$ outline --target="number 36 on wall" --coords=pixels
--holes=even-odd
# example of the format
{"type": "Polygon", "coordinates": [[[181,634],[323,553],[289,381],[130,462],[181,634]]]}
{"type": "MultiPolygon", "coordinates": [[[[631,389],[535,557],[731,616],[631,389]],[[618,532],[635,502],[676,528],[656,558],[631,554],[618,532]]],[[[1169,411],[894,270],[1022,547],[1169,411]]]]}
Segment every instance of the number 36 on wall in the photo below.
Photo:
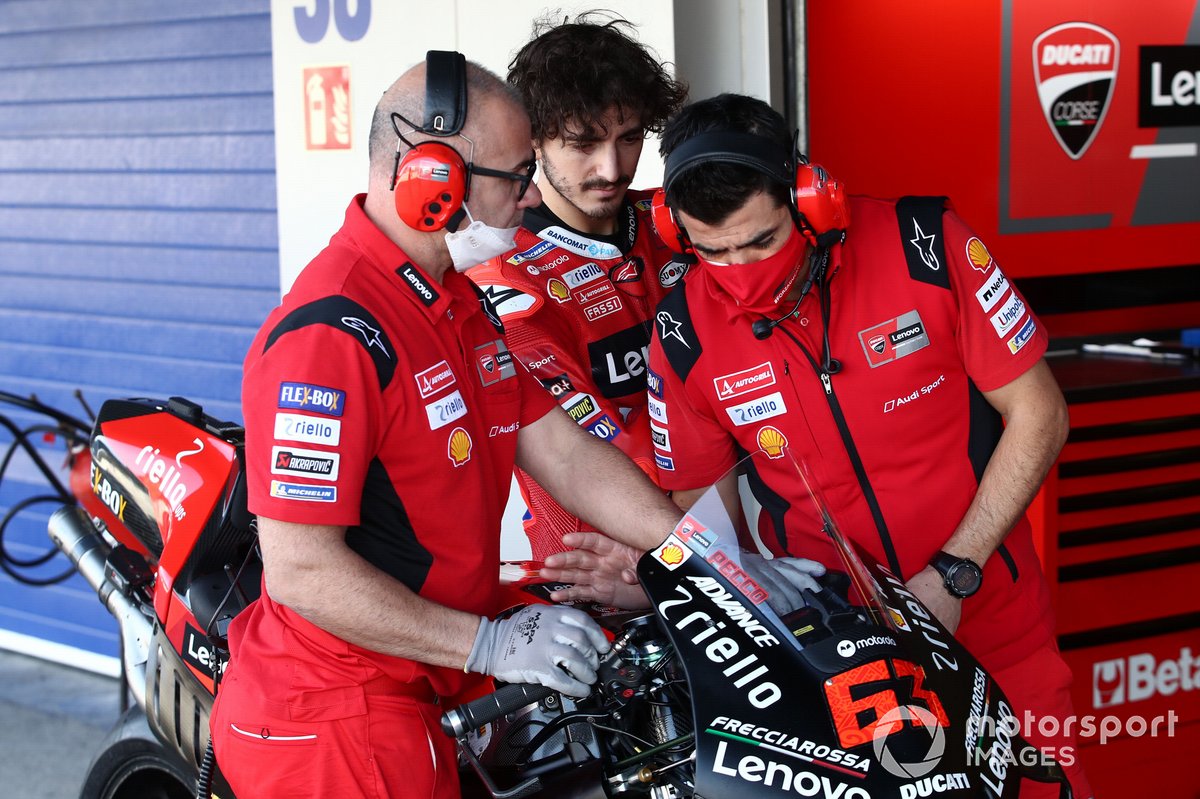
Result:
{"type": "Polygon", "coordinates": [[[297,31],[301,39],[308,43],[319,43],[327,34],[331,17],[340,36],[348,41],[357,41],[365,35],[369,27],[371,14],[371,0],[309,0],[307,4],[295,6],[294,17],[297,31]],[[353,14],[350,6],[354,6],[353,14]]]}

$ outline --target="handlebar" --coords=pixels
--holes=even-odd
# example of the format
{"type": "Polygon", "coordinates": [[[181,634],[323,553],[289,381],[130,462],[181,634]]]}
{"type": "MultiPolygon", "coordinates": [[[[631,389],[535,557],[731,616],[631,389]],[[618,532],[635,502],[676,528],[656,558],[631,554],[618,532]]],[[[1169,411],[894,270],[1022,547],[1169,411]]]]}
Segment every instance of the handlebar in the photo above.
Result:
{"type": "Polygon", "coordinates": [[[495,692],[463,704],[443,714],[441,725],[446,735],[457,738],[526,705],[537,702],[554,693],[553,689],[537,684],[515,683],[501,686],[495,692]]]}

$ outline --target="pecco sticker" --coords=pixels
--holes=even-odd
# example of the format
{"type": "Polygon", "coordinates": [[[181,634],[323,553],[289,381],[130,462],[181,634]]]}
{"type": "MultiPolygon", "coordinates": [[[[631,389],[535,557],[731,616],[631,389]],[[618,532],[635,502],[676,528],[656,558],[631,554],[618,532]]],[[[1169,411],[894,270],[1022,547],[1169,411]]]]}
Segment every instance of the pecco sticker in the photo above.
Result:
{"type": "Polygon", "coordinates": [[[1033,45],[1034,73],[1038,95],[1043,114],[1055,138],[1069,157],[1075,159],[1081,158],[1098,132],[1106,114],[1116,81],[1119,52],[1119,42],[1111,32],[1090,23],[1074,22],[1052,27],[1035,38],[1033,45]]]}

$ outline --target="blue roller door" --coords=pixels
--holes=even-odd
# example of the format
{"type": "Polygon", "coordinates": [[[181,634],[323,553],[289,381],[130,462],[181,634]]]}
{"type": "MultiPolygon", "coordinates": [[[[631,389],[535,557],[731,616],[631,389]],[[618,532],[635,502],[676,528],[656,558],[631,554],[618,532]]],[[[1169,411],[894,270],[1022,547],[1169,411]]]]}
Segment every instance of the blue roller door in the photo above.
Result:
{"type": "MultiPolygon", "coordinates": [[[[270,14],[268,0],[214,0],[164,3],[159,0],[8,0],[0,4],[0,390],[38,397],[80,416],[84,412],[72,395],[77,388],[94,408],[107,397],[185,395],[218,417],[239,419],[240,363],[257,325],[277,301],[279,280],[275,193],[270,14]]],[[[115,626],[79,577],[53,588],[30,588],[0,573],[0,644],[29,636],[105,655],[116,654],[115,626]]],[[[47,505],[16,514],[5,528],[3,543],[10,557],[28,559],[46,551],[47,505]]],[[[16,456],[0,483],[0,514],[45,487],[28,460],[16,456]]],[[[0,410],[22,427],[37,421],[32,415],[0,406],[0,410]]],[[[64,568],[61,558],[22,574],[48,575],[64,568]]],[[[10,433],[0,430],[0,444],[7,449],[10,433]]],[[[62,456],[40,442],[57,462],[62,456]]]]}

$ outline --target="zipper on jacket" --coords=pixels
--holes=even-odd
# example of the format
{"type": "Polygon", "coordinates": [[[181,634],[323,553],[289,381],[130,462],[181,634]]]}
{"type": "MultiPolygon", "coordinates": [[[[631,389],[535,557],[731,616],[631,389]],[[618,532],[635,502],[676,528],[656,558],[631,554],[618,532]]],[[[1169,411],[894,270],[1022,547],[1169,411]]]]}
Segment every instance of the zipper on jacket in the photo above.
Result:
{"type": "Polygon", "coordinates": [[[888,560],[889,567],[898,579],[903,579],[899,560],[875,493],[871,485],[837,397],[833,390],[830,373],[822,369],[800,341],[782,325],[778,327],[795,343],[820,379],[824,387],[828,404],[865,499],[871,512],[881,542],[888,560]]]}

